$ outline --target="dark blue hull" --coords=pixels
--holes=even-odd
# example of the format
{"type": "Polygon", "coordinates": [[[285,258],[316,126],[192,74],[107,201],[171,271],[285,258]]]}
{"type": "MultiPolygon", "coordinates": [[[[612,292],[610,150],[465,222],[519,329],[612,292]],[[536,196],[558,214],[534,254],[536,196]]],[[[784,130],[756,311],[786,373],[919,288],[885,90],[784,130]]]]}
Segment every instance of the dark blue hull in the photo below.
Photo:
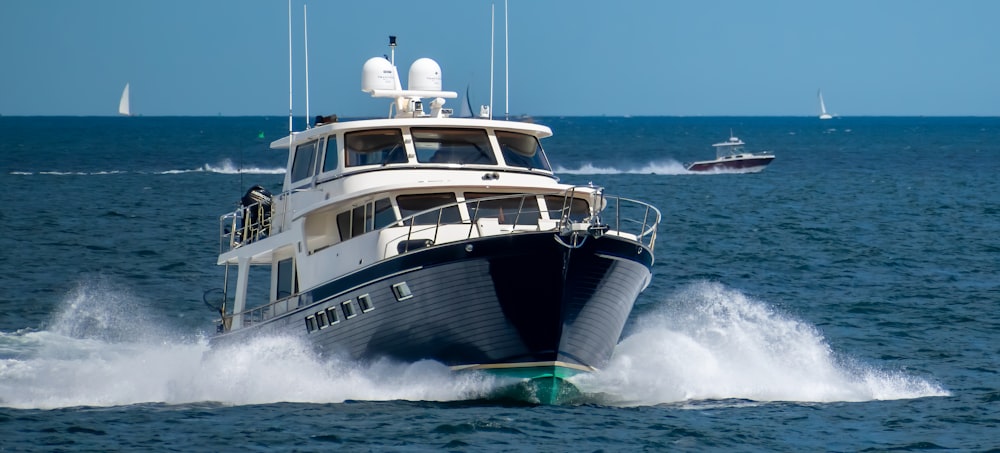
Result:
{"type": "Polygon", "coordinates": [[[300,308],[265,322],[219,334],[214,341],[229,342],[257,334],[292,334],[307,339],[319,352],[343,354],[359,360],[387,356],[402,361],[432,359],[457,368],[556,366],[584,371],[604,367],[611,355],[636,298],[649,282],[653,257],[649,248],[612,236],[590,237],[575,249],[558,242],[556,234],[549,232],[496,236],[420,249],[385,261],[302,293],[300,308]]]}
{"type": "Polygon", "coordinates": [[[762,169],[768,165],[774,160],[774,156],[765,155],[761,156],[742,158],[718,159],[720,160],[696,162],[687,167],[687,171],[712,171],[729,170],[762,169]]]}

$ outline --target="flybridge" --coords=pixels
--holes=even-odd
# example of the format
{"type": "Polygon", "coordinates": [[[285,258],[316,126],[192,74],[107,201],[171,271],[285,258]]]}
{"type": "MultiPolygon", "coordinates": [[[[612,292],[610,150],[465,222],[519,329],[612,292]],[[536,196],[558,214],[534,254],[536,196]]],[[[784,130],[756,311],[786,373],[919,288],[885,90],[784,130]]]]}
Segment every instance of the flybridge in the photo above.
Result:
{"type": "Polygon", "coordinates": [[[442,91],[442,73],[439,64],[430,58],[419,58],[409,68],[407,89],[403,89],[394,60],[394,54],[396,43],[395,36],[390,36],[391,58],[373,57],[365,62],[362,72],[362,91],[368,93],[373,97],[396,99],[390,107],[390,117],[406,118],[411,117],[449,117],[453,110],[443,108],[446,99],[458,98],[458,93],[451,91],[442,91]],[[434,98],[430,104],[430,112],[425,112],[423,106],[423,98],[434,98]]]}

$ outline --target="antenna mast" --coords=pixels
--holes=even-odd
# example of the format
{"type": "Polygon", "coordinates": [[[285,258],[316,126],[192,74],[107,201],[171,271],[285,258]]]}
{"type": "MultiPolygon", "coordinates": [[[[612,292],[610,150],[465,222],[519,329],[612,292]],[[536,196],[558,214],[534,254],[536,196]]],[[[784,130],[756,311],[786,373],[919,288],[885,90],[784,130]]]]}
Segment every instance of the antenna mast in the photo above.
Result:
{"type": "Polygon", "coordinates": [[[508,0],[505,0],[505,119],[509,119],[509,53],[508,14],[508,0]]]}
{"type": "Polygon", "coordinates": [[[493,111],[494,81],[494,67],[495,33],[494,29],[495,17],[495,4],[491,2],[491,42],[490,85],[489,114],[489,119],[492,119],[493,115],[493,111]]]}
{"type": "Polygon", "coordinates": [[[292,119],[293,115],[292,104],[292,31],[291,0],[288,0],[288,29],[289,59],[289,134],[291,134],[293,130],[293,126],[292,119]]]}
{"type": "Polygon", "coordinates": [[[309,96],[309,72],[308,65],[309,61],[308,54],[308,41],[307,18],[307,5],[303,3],[304,23],[304,33],[305,65],[305,79],[306,101],[306,114],[305,118],[306,124],[306,129],[310,128],[309,96]]]}

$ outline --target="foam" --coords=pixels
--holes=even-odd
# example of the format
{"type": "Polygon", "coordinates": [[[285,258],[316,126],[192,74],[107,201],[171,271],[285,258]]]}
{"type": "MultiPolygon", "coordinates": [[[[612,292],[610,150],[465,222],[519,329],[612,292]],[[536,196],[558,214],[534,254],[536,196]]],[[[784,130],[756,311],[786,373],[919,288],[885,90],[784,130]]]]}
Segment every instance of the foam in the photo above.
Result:
{"type": "Polygon", "coordinates": [[[609,366],[597,373],[578,377],[574,380],[584,391],[610,395],[618,404],[650,405],[698,400],[719,400],[728,399],[762,401],[827,402],[850,402],[950,395],[937,384],[899,372],[886,371],[834,352],[820,333],[813,326],[777,311],[767,304],[716,283],[699,282],[688,286],[663,300],[654,311],[639,321],[636,331],[621,342],[609,366]]]}
{"type": "MultiPolygon", "coordinates": [[[[142,301],[127,290],[102,277],[88,277],[67,295],[49,327],[0,334],[0,406],[44,409],[81,406],[113,406],[154,402],[176,404],[210,401],[231,405],[264,404],[280,402],[336,403],[351,400],[410,400],[449,401],[485,398],[506,382],[480,373],[452,373],[445,365],[432,361],[403,363],[387,360],[360,362],[338,357],[317,357],[309,346],[294,338],[264,337],[236,346],[212,349],[204,336],[170,331],[146,311],[142,301]]],[[[816,328],[723,285],[701,282],[665,296],[655,310],[638,320],[636,330],[619,345],[609,366],[599,372],[572,378],[582,391],[601,403],[627,406],[715,400],[826,402],[902,399],[949,395],[938,384],[896,371],[885,371],[833,351],[816,328]]]]}

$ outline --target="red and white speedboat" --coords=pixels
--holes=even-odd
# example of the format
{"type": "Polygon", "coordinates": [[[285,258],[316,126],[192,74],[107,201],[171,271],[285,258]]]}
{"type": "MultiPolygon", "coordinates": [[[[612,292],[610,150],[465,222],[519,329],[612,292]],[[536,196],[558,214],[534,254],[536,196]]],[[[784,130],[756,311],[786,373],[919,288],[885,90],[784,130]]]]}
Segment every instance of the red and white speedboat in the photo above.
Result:
{"type": "Polygon", "coordinates": [[[716,159],[712,160],[695,162],[685,165],[688,171],[698,172],[717,171],[752,173],[761,171],[774,160],[775,156],[769,151],[755,153],[744,150],[745,142],[732,135],[727,141],[712,145],[716,150],[716,159]]]}

